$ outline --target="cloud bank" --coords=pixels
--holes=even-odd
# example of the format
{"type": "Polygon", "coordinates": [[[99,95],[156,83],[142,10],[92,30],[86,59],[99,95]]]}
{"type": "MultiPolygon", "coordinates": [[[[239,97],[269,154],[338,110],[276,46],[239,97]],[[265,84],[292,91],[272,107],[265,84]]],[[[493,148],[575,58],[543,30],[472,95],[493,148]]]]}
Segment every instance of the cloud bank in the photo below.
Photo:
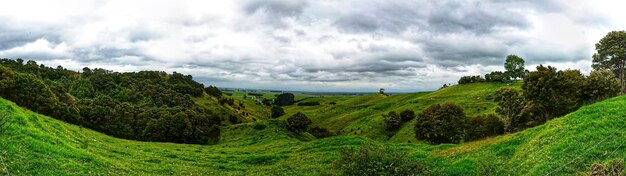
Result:
{"type": "Polygon", "coordinates": [[[454,83],[462,75],[484,74],[494,70],[501,70],[506,55],[515,54],[525,58],[529,69],[538,64],[548,64],[563,68],[581,69],[584,73],[589,71],[595,43],[610,30],[623,30],[626,25],[618,19],[625,14],[618,7],[625,6],[614,1],[552,0],[544,1],[522,0],[474,0],[442,1],[410,0],[387,1],[363,0],[333,1],[267,0],[205,1],[123,1],[113,0],[79,1],[71,0],[48,2],[26,1],[0,3],[0,57],[32,59],[51,66],[61,65],[78,70],[85,66],[98,67],[120,71],[157,70],[175,71],[193,75],[195,79],[206,84],[228,87],[316,91],[376,91],[382,87],[390,91],[419,91],[436,89],[445,83],[454,83]]]}

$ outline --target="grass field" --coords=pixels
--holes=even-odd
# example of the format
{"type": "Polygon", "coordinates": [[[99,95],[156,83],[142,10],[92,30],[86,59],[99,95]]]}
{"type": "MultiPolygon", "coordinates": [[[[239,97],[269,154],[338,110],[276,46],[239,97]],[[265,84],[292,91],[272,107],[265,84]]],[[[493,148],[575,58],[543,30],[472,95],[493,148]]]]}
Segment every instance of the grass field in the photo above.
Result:
{"type": "MultiPolygon", "coordinates": [[[[339,158],[339,148],[354,147],[369,141],[390,146],[397,150],[407,151],[410,158],[419,161],[433,174],[440,175],[572,175],[586,173],[594,163],[605,163],[611,160],[623,160],[626,156],[626,95],[587,106],[564,117],[553,120],[543,125],[520,132],[462,144],[447,144],[435,146],[421,143],[396,143],[367,138],[362,135],[344,135],[316,140],[306,134],[295,134],[286,130],[281,119],[273,119],[222,127],[222,138],[219,144],[210,146],[166,143],[140,142],[113,138],[100,133],[63,122],[25,110],[6,100],[0,98],[0,111],[10,122],[0,134],[0,174],[5,175],[210,175],[341,175],[340,171],[333,167],[332,163],[339,158]]],[[[493,109],[471,111],[469,107],[487,107],[489,102],[470,103],[477,97],[495,87],[503,85],[480,85],[473,86],[470,92],[456,94],[452,93],[469,87],[458,86],[450,87],[448,94],[443,90],[431,93],[406,94],[387,97],[368,95],[360,97],[333,97],[324,101],[338,101],[336,105],[328,109],[344,104],[367,105],[372,118],[381,112],[418,106],[420,100],[425,101],[434,98],[433,102],[456,100],[466,108],[468,114],[490,113],[493,109]],[[406,105],[393,102],[416,101],[419,102],[406,105]],[[476,91],[475,87],[485,87],[485,92],[476,91]],[[464,96],[467,101],[452,96],[464,96]],[[386,107],[378,110],[375,106],[386,107]]],[[[288,112],[310,109],[304,112],[321,111],[313,107],[289,107],[288,112]]],[[[354,120],[345,126],[361,124],[365,125],[369,120],[354,120]]],[[[323,124],[322,116],[316,116],[316,124],[323,124]]],[[[331,119],[348,118],[339,116],[331,119]]]]}

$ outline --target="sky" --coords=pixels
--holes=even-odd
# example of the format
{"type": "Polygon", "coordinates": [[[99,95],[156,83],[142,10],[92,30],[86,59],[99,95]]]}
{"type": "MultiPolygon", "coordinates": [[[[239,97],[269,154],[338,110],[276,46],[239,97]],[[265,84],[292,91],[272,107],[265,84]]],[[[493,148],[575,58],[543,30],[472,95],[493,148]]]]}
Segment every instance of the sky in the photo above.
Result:
{"type": "Polygon", "coordinates": [[[0,58],[21,58],[54,67],[61,65],[67,69],[80,70],[84,67],[101,68],[122,72],[148,70],[158,70],[190,74],[199,82],[220,87],[307,91],[374,92],[381,88],[391,92],[406,92],[434,90],[446,83],[454,83],[463,75],[479,75],[502,70],[505,57],[511,53],[526,59],[526,68],[532,70],[539,64],[550,65],[562,69],[577,69],[589,74],[595,44],[610,31],[626,29],[625,1],[611,0],[439,0],[396,0],[392,1],[358,0],[319,0],[311,1],[289,0],[170,1],[154,0],[138,1],[116,0],[67,0],[47,1],[21,0],[17,1],[0,1],[0,58]]]}

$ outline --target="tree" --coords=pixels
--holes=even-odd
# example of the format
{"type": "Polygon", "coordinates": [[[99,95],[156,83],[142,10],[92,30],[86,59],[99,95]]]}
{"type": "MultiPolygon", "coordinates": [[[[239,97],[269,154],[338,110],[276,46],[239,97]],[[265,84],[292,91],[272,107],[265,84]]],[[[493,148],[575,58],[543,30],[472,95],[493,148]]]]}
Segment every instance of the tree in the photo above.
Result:
{"type": "Polygon", "coordinates": [[[205,92],[211,96],[218,98],[220,98],[222,95],[222,93],[217,87],[213,86],[209,85],[211,86],[209,86],[205,88],[205,92]]]}
{"type": "Polygon", "coordinates": [[[504,125],[496,115],[492,114],[486,115],[480,115],[473,117],[469,117],[468,119],[466,132],[466,136],[464,137],[465,141],[475,140],[491,136],[499,135],[504,133],[504,125]]]}
{"type": "Polygon", "coordinates": [[[386,115],[384,115],[384,121],[386,126],[386,130],[390,132],[393,132],[399,129],[402,125],[402,121],[400,117],[395,111],[391,111],[386,115]]]}
{"type": "Polygon", "coordinates": [[[584,90],[583,97],[583,101],[587,104],[595,102],[616,96],[620,93],[620,83],[613,72],[609,70],[594,70],[590,74],[585,80],[583,88],[584,90]]]}
{"type": "Polygon", "coordinates": [[[465,113],[461,107],[452,103],[447,103],[442,105],[438,104],[432,105],[420,113],[414,128],[417,140],[426,140],[433,144],[450,143],[458,143],[463,140],[466,121],[465,113]]]}
{"type": "Polygon", "coordinates": [[[277,118],[285,114],[284,109],[282,107],[278,106],[273,106],[270,111],[271,111],[270,114],[271,118],[277,118]]]}
{"type": "Polygon", "coordinates": [[[500,71],[496,71],[489,73],[485,75],[485,81],[490,82],[505,82],[510,81],[510,77],[506,74],[500,71]]]}
{"type": "Polygon", "coordinates": [[[514,79],[520,78],[524,78],[525,68],[524,70],[524,65],[525,61],[521,58],[515,55],[508,55],[506,58],[505,64],[504,65],[506,70],[505,74],[514,79]]]}
{"type": "Polygon", "coordinates": [[[297,132],[301,131],[305,131],[308,129],[308,125],[312,124],[312,121],[304,114],[300,112],[297,112],[297,113],[293,115],[287,119],[287,127],[291,130],[297,132]]]}
{"type": "Polygon", "coordinates": [[[496,112],[501,115],[505,131],[508,132],[512,132],[518,125],[521,112],[525,104],[523,96],[520,95],[518,91],[512,88],[508,88],[504,87],[497,91],[495,95],[495,100],[499,106],[496,108],[496,112]]]}
{"type": "Polygon", "coordinates": [[[622,92],[626,92],[626,83],[624,79],[624,74],[626,66],[626,31],[611,31],[595,45],[596,52],[593,56],[592,68],[595,70],[608,69],[612,70],[619,78],[622,92]]]}
{"type": "Polygon", "coordinates": [[[415,118],[415,112],[411,110],[405,110],[400,113],[401,120],[404,122],[407,122],[415,118]]]}
{"type": "Polygon", "coordinates": [[[286,106],[293,105],[295,101],[294,100],[295,97],[294,94],[290,93],[285,93],[278,95],[275,100],[274,103],[279,106],[286,106]]]}

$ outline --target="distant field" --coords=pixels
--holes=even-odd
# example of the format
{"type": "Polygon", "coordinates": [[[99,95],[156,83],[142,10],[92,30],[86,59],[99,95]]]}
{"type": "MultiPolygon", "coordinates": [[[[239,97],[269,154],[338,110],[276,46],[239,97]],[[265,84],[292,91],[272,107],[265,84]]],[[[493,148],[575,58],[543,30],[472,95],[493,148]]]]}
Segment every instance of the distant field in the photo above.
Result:
{"type": "MultiPolygon", "coordinates": [[[[6,100],[0,98],[0,110],[10,122],[6,132],[0,134],[0,174],[13,175],[192,175],[339,175],[340,171],[333,167],[332,163],[338,158],[340,148],[356,146],[371,140],[363,137],[345,135],[317,140],[313,140],[311,136],[295,134],[286,130],[281,120],[264,120],[260,122],[224,126],[220,144],[210,146],[164,143],[140,142],[113,138],[94,131],[69,124],[25,110],[6,100]],[[254,128],[261,123],[265,128],[254,128]]],[[[574,175],[589,171],[593,163],[605,163],[611,160],[622,160],[626,158],[625,142],[626,104],[626,95],[584,107],[577,111],[564,117],[553,120],[543,125],[520,132],[463,144],[430,145],[417,143],[407,144],[384,143],[397,149],[409,152],[409,157],[423,163],[431,173],[439,175],[574,175]]],[[[360,98],[349,98],[343,101],[355,103],[362,105],[374,102],[386,102],[389,98],[368,95],[360,98]]],[[[424,99],[435,95],[428,93],[406,96],[406,99],[424,99]]],[[[387,109],[402,108],[406,106],[389,105],[387,109]]],[[[488,113],[488,111],[470,111],[467,113],[488,113]]],[[[473,85],[479,87],[488,85],[473,85]]]]}

